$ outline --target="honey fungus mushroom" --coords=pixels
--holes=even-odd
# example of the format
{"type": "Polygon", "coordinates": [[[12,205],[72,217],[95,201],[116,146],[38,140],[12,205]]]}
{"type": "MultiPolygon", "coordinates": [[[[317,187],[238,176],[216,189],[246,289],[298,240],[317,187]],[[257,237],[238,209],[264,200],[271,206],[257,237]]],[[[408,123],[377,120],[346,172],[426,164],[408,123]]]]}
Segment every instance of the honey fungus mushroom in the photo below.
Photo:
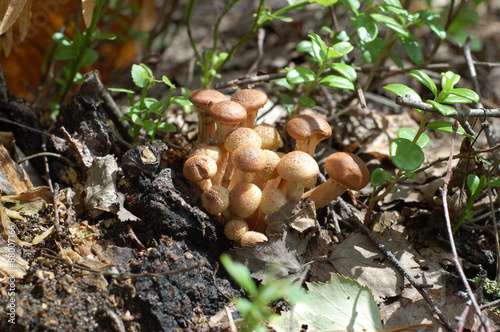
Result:
{"type": "Polygon", "coordinates": [[[215,130],[216,128],[215,123],[208,113],[211,106],[221,101],[228,100],[223,94],[215,90],[207,89],[198,89],[191,92],[188,98],[193,104],[198,113],[198,144],[205,143],[208,141],[208,138],[215,138],[215,130]]]}
{"type": "Polygon", "coordinates": [[[325,170],[329,176],[328,180],[322,184],[304,194],[302,198],[309,197],[315,204],[317,210],[325,206],[348,190],[359,190],[363,188],[368,184],[370,177],[369,171],[364,162],[359,157],[354,154],[345,152],[338,152],[329,156],[325,162],[325,170]]]}
{"type": "Polygon", "coordinates": [[[255,121],[257,116],[258,110],[264,106],[267,102],[268,98],[266,94],[258,90],[252,89],[244,89],[237,92],[231,97],[231,101],[236,102],[241,105],[245,108],[247,112],[247,116],[245,120],[240,123],[240,127],[247,127],[251,128],[255,125],[255,121]]]}
{"type": "Polygon", "coordinates": [[[293,151],[283,156],[280,160],[277,166],[277,171],[281,178],[287,181],[287,197],[291,200],[299,200],[303,194],[305,182],[315,176],[319,173],[319,168],[315,160],[310,155],[305,152],[299,151],[293,151]]]}
{"type": "Polygon", "coordinates": [[[196,183],[201,192],[204,192],[209,189],[212,185],[211,179],[216,175],[217,169],[217,165],[215,161],[210,157],[205,155],[196,155],[187,159],[184,165],[183,170],[183,174],[187,180],[196,183]]]}

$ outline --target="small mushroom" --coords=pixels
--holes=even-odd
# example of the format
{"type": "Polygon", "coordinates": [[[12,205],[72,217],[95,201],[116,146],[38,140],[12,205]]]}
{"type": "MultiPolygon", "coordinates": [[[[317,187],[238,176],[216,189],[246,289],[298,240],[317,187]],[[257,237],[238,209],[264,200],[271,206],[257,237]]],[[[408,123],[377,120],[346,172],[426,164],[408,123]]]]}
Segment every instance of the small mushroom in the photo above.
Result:
{"type": "Polygon", "coordinates": [[[205,89],[199,89],[190,93],[188,98],[193,104],[195,108],[198,112],[198,144],[205,143],[208,141],[208,138],[215,138],[215,128],[216,128],[214,120],[208,115],[209,108],[216,103],[221,101],[228,100],[223,94],[215,90],[205,89]]]}
{"type": "Polygon", "coordinates": [[[187,159],[184,165],[183,169],[183,173],[186,179],[192,182],[196,183],[201,192],[204,192],[209,189],[212,185],[211,178],[213,178],[217,171],[217,165],[215,161],[211,158],[205,155],[196,155],[187,159]]]}
{"type": "Polygon", "coordinates": [[[229,210],[231,214],[240,218],[245,218],[250,216],[258,209],[260,202],[262,194],[261,190],[258,187],[251,183],[242,183],[237,185],[230,191],[229,196],[229,210]]]}
{"type": "Polygon", "coordinates": [[[266,163],[263,169],[257,173],[256,172],[256,177],[254,182],[258,187],[262,189],[266,185],[267,181],[277,178],[278,174],[276,169],[278,164],[280,160],[280,156],[276,152],[269,150],[262,150],[266,157],[266,163]]]}
{"type": "Polygon", "coordinates": [[[365,164],[359,157],[354,154],[345,152],[338,152],[329,156],[325,162],[325,169],[330,178],[325,182],[303,194],[302,198],[308,197],[315,203],[316,209],[320,209],[344,193],[347,189],[354,190],[359,190],[363,188],[368,184],[370,177],[369,171],[365,164]]]}
{"type": "Polygon", "coordinates": [[[297,140],[295,150],[306,152],[312,157],[314,157],[314,152],[318,143],[332,135],[332,130],[328,122],[319,116],[311,114],[298,114],[288,121],[287,130],[290,136],[297,140]]]}
{"type": "Polygon", "coordinates": [[[215,145],[213,145],[205,143],[202,143],[198,145],[189,153],[189,157],[191,157],[195,155],[205,155],[213,159],[217,164],[220,163],[221,159],[221,152],[220,148],[215,145]]]}
{"type": "Polygon", "coordinates": [[[217,215],[224,212],[229,206],[229,192],[227,188],[218,185],[214,185],[208,190],[203,193],[201,197],[201,201],[203,206],[207,212],[212,215],[217,215]]]}
{"type": "Polygon", "coordinates": [[[240,241],[240,245],[243,247],[253,247],[259,242],[267,242],[268,238],[262,233],[254,231],[247,231],[242,237],[240,241]]]}
{"type": "Polygon", "coordinates": [[[267,95],[259,90],[251,89],[244,89],[237,92],[231,97],[231,101],[237,102],[245,108],[247,112],[247,116],[245,120],[240,123],[240,127],[247,127],[252,128],[255,124],[256,119],[258,111],[261,108],[267,103],[268,99],[267,95]]]}
{"type": "Polygon", "coordinates": [[[248,183],[253,182],[256,173],[263,170],[266,165],[267,157],[263,150],[252,145],[243,145],[234,150],[231,156],[232,165],[235,167],[228,189],[231,190],[238,184],[247,182],[248,183]]]}
{"type": "Polygon", "coordinates": [[[238,219],[232,219],[225,223],[224,228],[224,233],[226,237],[230,240],[235,241],[240,241],[240,240],[245,233],[249,231],[249,229],[248,225],[244,220],[238,219]]]}
{"type": "Polygon", "coordinates": [[[264,214],[276,213],[288,202],[286,195],[282,191],[277,188],[269,188],[262,191],[262,196],[261,201],[259,205],[259,210],[264,214]]]}
{"type": "Polygon", "coordinates": [[[283,156],[280,160],[277,166],[277,171],[281,178],[287,181],[287,197],[291,200],[299,200],[303,194],[304,188],[304,182],[315,176],[319,173],[319,168],[315,160],[307,153],[300,151],[293,151],[283,156]]]}
{"type": "Polygon", "coordinates": [[[253,130],[261,137],[262,143],[261,148],[269,150],[275,150],[283,146],[283,142],[280,134],[277,129],[273,126],[269,124],[261,124],[254,127],[253,130]]]}

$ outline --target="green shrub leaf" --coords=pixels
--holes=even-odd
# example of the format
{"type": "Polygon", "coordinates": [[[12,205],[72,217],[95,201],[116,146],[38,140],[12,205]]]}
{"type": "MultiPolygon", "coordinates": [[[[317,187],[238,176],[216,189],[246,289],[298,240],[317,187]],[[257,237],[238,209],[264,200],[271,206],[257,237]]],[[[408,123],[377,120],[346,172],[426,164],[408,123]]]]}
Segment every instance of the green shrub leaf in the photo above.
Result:
{"type": "Polygon", "coordinates": [[[142,64],[139,65],[135,64],[132,67],[131,73],[132,79],[134,83],[137,87],[143,88],[149,81],[148,77],[147,76],[152,77],[153,75],[151,69],[149,69],[146,65],[142,64]],[[146,76],[143,75],[144,73],[146,76]]]}
{"type": "MultiPolygon", "coordinates": [[[[417,133],[417,130],[412,128],[407,127],[403,127],[399,129],[397,134],[398,138],[405,138],[411,141],[413,141],[417,133]]],[[[421,148],[423,149],[428,146],[430,142],[430,138],[427,134],[423,133],[419,136],[419,137],[415,143],[421,148]]]]}
{"type": "Polygon", "coordinates": [[[421,101],[421,97],[414,90],[407,86],[402,84],[394,83],[383,87],[384,90],[391,92],[401,97],[406,97],[406,95],[410,95],[412,99],[417,101],[421,101]]]}
{"type": "MultiPolygon", "coordinates": [[[[426,127],[428,129],[443,132],[449,133],[453,133],[453,124],[452,122],[444,121],[434,121],[429,123],[426,127]]],[[[475,138],[471,135],[467,134],[462,127],[458,127],[457,132],[457,134],[464,136],[466,136],[472,139],[474,139],[475,138]]]]}
{"type": "Polygon", "coordinates": [[[368,15],[362,13],[356,17],[354,23],[360,41],[367,43],[372,42],[377,37],[378,33],[378,28],[376,22],[368,15]]]}
{"type": "Polygon", "coordinates": [[[450,116],[456,113],[456,109],[453,107],[446,105],[441,104],[433,100],[427,100],[427,104],[428,103],[432,104],[435,109],[443,115],[446,116],[450,116]]]}
{"type": "Polygon", "coordinates": [[[424,62],[424,56],[421,49],[420,48],[418,40],[411,38],[407,38],[402,36],[400,40],[406,52],[409,57],[414,63],[418,65],[422,65],[424,62]]]}
{"type": "Polygon", "coordinates": [[[310,69],[305,67],[294,67],[296,68],[288,69],[288,71],[286,77],[288,83],[293,84],[308,83],[313,81],[317,78],[316,77],[315,73],[310,69]]]}
{"type": "Polygon", "coordinates": [[[423,152],[421,148],[415,143],[407,139],[403,138],[396,138],[390,145],[390,156],[395,166],[405,171],[412,171],[416,169],[421,166],[424,161],[425,157],[423,152]]]}
{"type": "Polygon", "coordinates": [[[351,81],[346,78],[334,75],[328,75],[320,80],[319,83],[320,84],[328,87],[335,88],[352,90],[356,89],[354,85],[351,81]]]}
{"type": "Polygon", "coordinates": [[[333,63],[328,65],[328,67],[329,67],[343,75],[346,78],[350,81],[353,82],[357,79],[357,75],[355,70],[349,65],[341,63],[333,63]]]}
{"type": "Polygon", "coordinates": [[[420,70],[411,70],[409,74],[416,79],[422,84],[429,88],[433,93],[436,98],[438,94],[438,93],[436,85],[428,75],[424,72],[420,70]]]}
{"type": "Polygon", "coordinates": [[[377,187],[389,181],[389,182],[393,183],[395,182],[395,178],[385,170],[382,168],[376,168],[371,174],[371,182],[370,186],[373,187],[377,187]]]}

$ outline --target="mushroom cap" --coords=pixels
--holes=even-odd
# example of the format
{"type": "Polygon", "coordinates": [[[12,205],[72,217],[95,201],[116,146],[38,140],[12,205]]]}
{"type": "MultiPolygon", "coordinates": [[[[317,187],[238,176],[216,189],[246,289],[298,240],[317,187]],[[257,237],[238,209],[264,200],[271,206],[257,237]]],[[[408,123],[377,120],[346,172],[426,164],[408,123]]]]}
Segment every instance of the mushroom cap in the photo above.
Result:
{"type": "Polygon", "coordinates": [[[213,185],[213,186],[202,194],[201,199],[202,204],[205,209],[208,213],[213,215],[217,215],[227,209],[229,205],[229,193],[228,189],[222,186],[217,185],[213,185]]]}
{"type": "Polygon", "coordinates": [[[252,145],[243,145],[232,152],[231,158],[233,163],[236,168],[243,172],[250,173],[256,173],[263,170],[266,165],[267,158],[265,153],[259,148],[252,145]]]}
{"type": "Polygon", "coordinates": [[[368,169],[364,162],[357,155],[346,152],[339,152],[329,155],[325,162],[325,170],[333,181],[351,190],[359,190],[365,187],[368,183],[370,179],[370,174],[368,169]]]}
{"type": "Polygon", "coordinates": [[[277,171],[280,176],[284,179],[290,182],[303,182],[315,176],[319,173],[319,168],[317,163],[308,153],[300,151],[294,151],[284,155],[280,160],[277,166],[277,171]]]}
{"type": "Polygon", "coordinates": [[[283,142],[280,134],[277,129],[273,126],[269,124],[261,124],[254,127],[253,129],[260,137],[262,141],[261,149],[276,149],[282,146],[283,142]]]}
{"type": "Polygon", "coordinates": [[[249,227],[247,223],[243,220],[239,219],[232,219],[225,223],[224,228],[224,233],[226,237],[230,240],[235,241],[239,241],[245,233],[249,231],[249,227]]]}
{"type": "Polygon", "coordinates": [[[191,157],[197,155],[205,155],[212,158],[217,163],[219,163],[222,157],[220,148],[218,146],[205,143],[202,143],[198,145],[189,153],[189,157],[191,157]]]}
{"type": "Polygon", "coordinates": [[[268,238],[262,233],[254,231],[247,231],[242,237],[240,241],[241,246],[243,247],[247,246],[248,247],[253,247],[258,242],[264,242],[268,241],[268,238]]]}
{"type": "Polygon", "coordinates": [[[286,196],[280,189],[276,188],[267,188],[262,191],[262,195],[261,202],[259,206],[259,210],[263,213],[267,214],[268,213],[274,213],[280,210],[288,201],[286,196]]]}
{"type": "Polygon", "coordinates": [[[278,174],[276,169],[278,164],[280,160],[280,156],[275,152],[270,150],[262,150],[266,156],[266,162],[265,166],[262,170],[257,173],[257,176],[263,179],[264,180],[269,180],[278,177],[278,174]]]}
{"type": "Polygon", "coordinates": [[[267,95],[259,90],[251,89],[244,89],[237,92],[231,97],[231,101],[236,102],[241,105],[246,109],[247,113],[251,113],[256,111],[263,107],[267,103],[268,99],[267,95]]]}
{"type": "Polygon", "coordinates": [[[232,214],[236,216],[241,218],[245,218],[249,216],[256,211],[260,203],[261,198],[262,194],[261,190],[255,185],[251,183],[242,183],[237,185],[233,188],[229,194],[229,200],[230,204],[229,209],[232,214]]]}
{"type": "Polygon", "coordinates": [[[261,148],[262,140],[260,136],[253,129],[244,127],[240,127],[231,132],[227,137],[224,143],[224,145],[227,151],[232,152],[241,146],[246,145],[252,145],[258,147],[256,148],[261,148]]]}
{"type": "Polygon", "coordinates": [[[331,136],[332,134],[332,130],[328,122],[322,118],[316,115],[312,114],[300,114],[295,116],[288,121],[287,127],[287,131],[291,137],[297,140],[306,140],[314,136],[317,139],[322,140],[331,136]]]}
{"type": "Polygon", "coordinates": [[[230,126],[233,125],[235,126],[242,121],[247,118],[247,112],[244,107],[237,103],[233,101],[228,100],[224,100],[212,105],[209,110],[208,113],[212,119],[214,119],[217,123],[230,126]]]}
{"type": "Polygon", "coordinates": [[[200,112],[204,113],[208,112],[209,108],[213,105],[221,101],[228,100],[225,95],[215,90],[207,89],[199,89],[191,92],[188,98],[193,104],[200,112]]]}
{"type": "Polygon", "coordinates": [[[217,170],[217,165],[215,161],[210,157],[205,155],[196,155],[189,158],[186,161],[183,168],[183,173],[186,179],[193,182],[200,182],[200,181],[212,178],[216,174],[217,170]]]}

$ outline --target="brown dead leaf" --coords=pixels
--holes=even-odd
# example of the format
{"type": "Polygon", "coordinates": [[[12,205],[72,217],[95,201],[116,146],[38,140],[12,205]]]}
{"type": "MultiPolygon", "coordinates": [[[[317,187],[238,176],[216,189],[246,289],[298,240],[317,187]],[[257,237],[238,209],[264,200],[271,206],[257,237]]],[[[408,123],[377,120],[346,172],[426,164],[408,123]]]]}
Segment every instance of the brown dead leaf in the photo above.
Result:
{"type": "Polygon", "coordinates": [[[33,188],[33,186],[29,178],[24,170],[16,163],[11,159],[8,152],[3,145],[0,144],[0,191],[6,194],[14,195],[20,193],[25,192],[33,188]]]}
{"type": "Polygon", "coordinates": [[[6,209],[2,206],[0,204],[0,230],[3,237],[9,239],[9,241],[13,241],[17,244],[24,247],[28,247],[32,245],[31,244],[27,242],[23,241],[19,239],[16,233],[16,227],[12,222],[8,216],[7,213],[6,209]]]}
{"type": "Polygon", "coordinates": [[[87,174],[85,205],[94,218],[104,212],[110,212],[114,213],[118,212],[119,205],[118,200],[116,183],[118,168],[115,157],[111,155],[106,155],[108,156],[94,158],[94,161],[87,174]]]}
{"type": "Polygon", "coordinates": [[[0,275],[19,278],[23,278],[27,272],[29,266],[28,262],[19,255],[16,250],[11,250],[13,247],[7,243],[0,236],[0,275]]]}
{"type": "Polygon", "coordinates": [[[31,9],[33,1],[34,0],[27,0],[19,16],[18,22],[20,39],[23,42],[26,37],[30,26],[31,14],[31,9]]]}
{"type": "MultiPolygon", "coordinates": [[[[28,0],[11,0],[9,4],[8,5],[7,10],[5,14],[2,19],[2,21],[0,24],[0,35],[1,35],[7,32],[13,25],[16,20],[17,20],[25,5],[28,0]]],[[[6,2],[8,1],[3,1],[6,2]]]]}
{"type": "Polygon", "coordinates": [[[94,10],[95,4],[95,0],[82,0],[82,14],[84,19],[85,25],[88,29],[90,27],[93,17],[94,10]]]}

